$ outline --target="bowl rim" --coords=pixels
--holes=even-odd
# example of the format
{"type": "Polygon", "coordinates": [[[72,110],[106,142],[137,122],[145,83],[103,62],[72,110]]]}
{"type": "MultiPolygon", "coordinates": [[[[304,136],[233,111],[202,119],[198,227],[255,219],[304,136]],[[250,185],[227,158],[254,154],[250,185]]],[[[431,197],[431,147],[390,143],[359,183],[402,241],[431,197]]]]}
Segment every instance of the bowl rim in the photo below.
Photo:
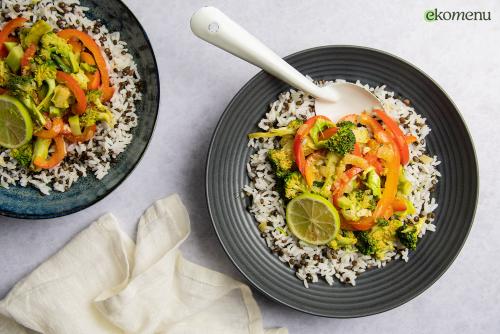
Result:
{"type": "Polygon", "coordinates": [[[139,28],[141,30],[145,40],[152,54],[154,69],[154,76],[158,85],[158,94],[155,102],[157,106],[151,133],[148,135],[146,144],[140,152],[138,158],[124,176],[116,184],[103,194],[98,196],[94,199],[82,205],[73,207],[73,208],[55,213],[43,214],[30,214],[18,213],[1,209],[0,212],[0,216],[20,219],[41,220],[62,217],[81,211],[95,204],[105,198],[115,190],[127,179],[140,163],[151,141],[151,139],[156,129],[158,115],[160,104],[161,86],[158,66],[154,50],[148,36],[144,28],[133,12],[130,9],[122,0],[114,0],[124,7],[126,12],[132,17],[133,21],[139,28]]]}
{"type": "Polygon", "coordinates": [[[468,137],[471,143],[474,160],[474,166],[476,174],[476,184],[474,206],[470,222],[465,235],[456,253],[451,260],[446,264],[438,275],[421,288],[412,292],[411,296],[396,303],[379,309],[361,314],[349,315],[333,315],[305,310],[284,301],[279,298],[274,296],[257,285],[248,274],[243,271],[228,250],[222,238],[219,230],[215,222],[214,213],[211,208],[212,204],[209,195],[209,171],[214,142],[220,130],[224,117],[230,110],[235,102],[245,90],[249,86],[268,73],[262,70],[256,74],[241,87],[231,100],[220,116],[219,120],[212,134],[209,147],[206,158],[205,179],[205,191],[206,205],[208,209],[211,222],[217,236],[218,241],[233,264],[238,270],[255,289],[271,300],[295,310],[308,314],[321,317],[344,319],[365,317],[385,312],[396,308],[412,300],[420,295],[444,275],[455,261],[462,250],[472,228],[477,210],[480,186],[479,169],[477,155],[473,138],[469,129],[458,107],[446,92],[435,80],[422,70],[410,62],[400,57],[388,52],[374,48],[363,46],[343,44],[337,45],[326,45],[310,48],[295,52],[283,58],[285,60],[302,54],[319,50],[330,49],[350,48],[355,49],[378,53],[391,57],[409,66],[417,71],[429,80],[442,92],[452,105],[463,124],[468,137]]]}

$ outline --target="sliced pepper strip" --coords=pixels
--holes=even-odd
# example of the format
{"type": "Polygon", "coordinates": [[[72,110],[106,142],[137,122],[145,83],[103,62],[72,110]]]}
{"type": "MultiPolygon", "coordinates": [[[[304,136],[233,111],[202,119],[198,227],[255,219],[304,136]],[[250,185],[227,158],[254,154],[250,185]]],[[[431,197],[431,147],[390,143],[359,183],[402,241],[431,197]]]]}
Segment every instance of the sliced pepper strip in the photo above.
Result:
{"type": "Polygon", "coordinates": [[[22,17],[18,17],[18,18],[10,20],[3,28],[0,32],[0,53],[5,52],[2,50],[6,50],[6,48],[4,44],[7,40],[10,34],[16,29],[24,25],[24,24],[27,20],[28,19],[22,17]]]}
{"type": "Polygon", "coordinates": [[[54,118],[51,125],[50,129],[46,130],[40,130],[34,133],[34,135],[41,138],[50,139],[54,138],[59,135],[62,131],[64,127],[64,123],[62,119],[60,118],[54,118]]]}
{"type": "Polygon", "coordinates": [[[58,33],[58,36],[65,39],[69,39],[74,37],[80,40],[83,44],[92,54],[94,58],[101,77],[101,89],[103,93],[102,98],[103,101],[108,101],[113,96],[114,92],[114,88],[110,85],[109,74],[107,69],[106,62],[103,56],[100,48],[94,40],[87,34],[81,31],[74,29],[64,29],[58,33]]]}
{"type": "Polygon", "coordinates": [[[70,134],[65,135],[65,136],[69,141],[73,143],[80,142],[84,142],[88,141],[94,137],[96,129],[96,125],[92,125],[85,128],[82,134],[77,136],[70,134]]]}
{"type": "Polygon", "coordinates": [[[326,140],[333,136],[338,130],[338,128],[336,127],[332,127],[325,130],[321,133],[320,134],[318,138],[320,142],[321,141],[326,140]]]}
{"type": "Polygon", "coordinates": [[[306,160],[305,167],[304,177],[306,181],[306,184],[310,187],[312,187],[314,180],[314,169],[313,167],[316,162],[324,157],[324,153],[316,152],[309,155],[306,160]]]}
{"type": "Polygon", "coordinates": [[[72,110],[79,115],[83,114],[87,107],[87,103],[85,94],[83,90],[79,85],[77,81],[69,74],[61,71],[57,71],[56,79],[57,81],[66,85],[75,97],[77,104],[72,110]]]}
{"type": "Polygon", "coordinates": [[[405,136],[397,123],[390,116],[386,114],[383,110],[375,109],[374,111],[381,120],[383,121],[387,128],[392,134],[395,142],[399,150],[400,154],[401,164],[406,165],[409,161],[409,151],[405,136]]]}
{"type": "Polygon", "coordinates": [[[31,44],[24,52],[23,56],[20,63],[22,71],[26,68],[29,64],[30,59],[33,58],[36,52],[36,48],[37,49],[35,44],[31,44]]]}
{"type": "Polygon", "coordinates": [[[80,54],[81,60],[89,65],[96,65],[95,61],[93,57],[90,53],[86,52],[81,52],[80,54]]]}
{"type": "Polygon", "coordinates": [[[350,221],[349,223],[355,230],[368,230],[374,225],[377,219],[383,217],[387,219],[392,215],[392,203],[393,203],[397,192],[397,188],[399,180],[400,162],[400,156],[398,147],[389,134],[380,137],[387,139],[392,148],[393,154],[386,162],[387,171],[386,175],[386,179],[382,195],[376,207],[372,216],[368,217],[364,217],[358,221],[350,221]]]}
{"type": "Polygon", "coordinates": [[[50,158],[46,159],[40,157],[36,157],[33,162],[36,167],[46,169],[52,168],[58,165],[64,158],[66,154],[66,148],[64,140],[62,136],[63,135],[59,135],[54,138],[56,149],[54,153],[52,154],[50,158]]]}
{"type": "Polygon", "coordinates": [[[391,205],[393,210],[397,212],[400,211],[405,211],[407,208],[406,202],[403,200],[399,198],[396,198],[391,205]]]}
{"type": "Polygon", "coordinates": [[[95,73],[86,73],[86,75],[89,80],[87,87],[88,90],[96,90],[99,88],[100,80],[100,72],[98,71],[93,72],[95,73]]]}
{"type": "Polygon", "coordinates": [[[308,119],[304,124],[300,126],[296,133],[294,141],[293,149],[294,153],[294,159],[298,169],[305,178],[305,157],[302,144],[317,119],[324,119],[330,121],[328,117],[322,116],[315,116],[308,119]]]}
{"type": "Polygon", "coordinates": [[[0,87],[0,95],[3,95],[7,93],[9,91],[7,89],[0,87]]]}
{"type": "Polygon", "coordinates": [[[363,171],[363,169],[359,167],[352,167],[346,171],[338,181],[336,181],[332,187],[332,198],[335,205],[338,206],[338,199],[342,196],[344,192],[346,187],[352,179],[363,171]]]}

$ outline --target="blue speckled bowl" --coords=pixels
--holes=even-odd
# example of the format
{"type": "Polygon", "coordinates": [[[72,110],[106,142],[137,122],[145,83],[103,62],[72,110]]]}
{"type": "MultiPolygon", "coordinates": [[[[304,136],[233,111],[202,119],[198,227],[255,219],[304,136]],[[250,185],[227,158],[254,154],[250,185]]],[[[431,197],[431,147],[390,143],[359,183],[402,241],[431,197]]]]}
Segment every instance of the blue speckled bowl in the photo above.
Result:
{"type": "Polygon", "coordinates": [[[66,193],[53,192],[48,196],[42,195],[38,190],[31,187],[12,187],[8,189],[0,188],[0,215],[29,219],[51,218],[67,215],[81,210],[95,203],[103,198],[118,186],[133,170],[141,158],[146,149],[153,132],[157,116],[159,104],[159,77],[156,61],[151,45],[145,32],[140,24],[133,14],[121,1],[115,0],[102,1],[82,0],[81,4],[90,8],[87,15],[93,19],[100,19],[110,31],[120,31],[121,39],[127,42],[129,50],[133,56],[144,84],[143,99],[135,104],[139,118],[138,126],[132,132],[134,138],[131,144],[120,154],[118,159],[111,167],[110,171],[102,180],[98,180],[93,176],[82,177],[66,193]]]}

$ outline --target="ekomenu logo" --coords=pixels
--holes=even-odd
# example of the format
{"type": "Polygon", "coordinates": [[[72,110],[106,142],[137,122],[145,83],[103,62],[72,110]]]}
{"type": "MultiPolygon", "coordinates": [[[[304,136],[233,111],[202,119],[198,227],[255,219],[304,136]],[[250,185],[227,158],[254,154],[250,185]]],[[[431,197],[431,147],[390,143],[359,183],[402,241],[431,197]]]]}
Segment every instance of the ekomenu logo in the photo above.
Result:
{"type": "Polygon", "coordinates": [[[424,12],[424,19],[429,22],[442,21],[491,21],[491,11],[441,11],[436,8],[435,9],[431,9],[424,12]]]}

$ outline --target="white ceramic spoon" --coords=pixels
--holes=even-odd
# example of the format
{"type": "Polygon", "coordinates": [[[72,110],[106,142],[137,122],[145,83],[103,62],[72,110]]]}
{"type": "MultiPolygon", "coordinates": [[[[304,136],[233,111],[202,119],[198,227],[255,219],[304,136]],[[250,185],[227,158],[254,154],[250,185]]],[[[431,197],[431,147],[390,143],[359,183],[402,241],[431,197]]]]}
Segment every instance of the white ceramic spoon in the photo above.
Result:
{"type": "Polygon", "coordinates": [[[242,59],[255,65],[292,86],[316,97],[315,110],[317,115],[324,115],[335,121],[347,114],[357,113],[375,108],[383,109],[380,101],[371,93],[363,88],[351,83],[337,83],[324,87],[317,86],[253,36],[215,7],[201,7],[191,18],[190,26],[194,34],[200,38],[242,59]]]}

